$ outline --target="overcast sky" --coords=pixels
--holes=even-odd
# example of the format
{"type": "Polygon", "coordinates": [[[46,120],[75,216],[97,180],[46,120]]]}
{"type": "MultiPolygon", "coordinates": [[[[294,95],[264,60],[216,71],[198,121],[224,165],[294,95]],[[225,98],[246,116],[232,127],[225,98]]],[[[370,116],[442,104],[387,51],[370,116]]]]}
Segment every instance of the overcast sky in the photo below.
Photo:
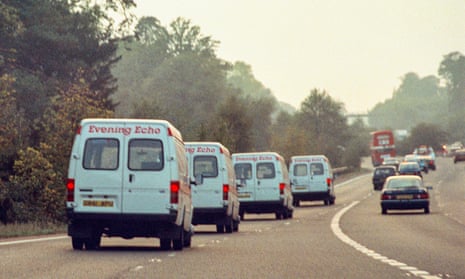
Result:
{"type": "Polygon", "coordinates": [[[216,54],[221,58],[230,62],[242,61],[250,65],[256,78],[280,100],[299,108],[301,103],[314,88],[325,91],[336,100],[342,102],[349,113],[365,113],[376,104],[392,97],[393,91],[399,87],[402,77],[409,72],[415,72],[421,77],[436,75],[440,63],[446,54],[455,51],[465,54],[465,1],[461,0],[168,0],[135,0],[138,7],[134,10],[137,16],[153,16],[159,19],[164,26],[168,26],[175,18],[180,17],[190,20],[193,25],[200,26],[201,33],[221,42],[216,54]]]}

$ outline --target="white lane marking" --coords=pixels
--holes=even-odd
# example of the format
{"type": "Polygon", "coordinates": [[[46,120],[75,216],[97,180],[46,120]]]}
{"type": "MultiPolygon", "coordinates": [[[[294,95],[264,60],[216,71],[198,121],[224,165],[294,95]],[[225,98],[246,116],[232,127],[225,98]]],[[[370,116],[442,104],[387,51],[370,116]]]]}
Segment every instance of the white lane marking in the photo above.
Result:
{"type": "Polygon", "coordinates": [[[10,241],[0,242],[0,246],[4,246],[18,244],[28,243],[45,241],[56,240],[62,239],[69,238],[69,236],[57,236],[55,237],[50,237],[31,239],[22,240],[10,241]]]}
{"type": "Polygon", "coordinates": [[[345,234],[342,231],[339,224],[341,217],[350,209],[359,203],[359,201],[354,201],[349,205],[337,212],[333,218],[331,222],[331,228],[334,234],[343,242],[351,246],[362,253],[370,257],[383,263],[388,264],[399,269],[403,271],[407,271],[413,275],[425,279],[441,279],[441,277],[434,276],[429,274],[429,272],[421,270],[415,267],[409,266],[406,264],[384,256],[358,243],[350,238],[345,234]]]}
{"type": "Polygon", "coordinates": [[[367,176],[371,176],[373,174],[363,174],[365,175],[361,175],[348,180],[338,184],[335,184],[335,188],[338,188],[351,183],[354,181],[358,180],[367,176]]]}

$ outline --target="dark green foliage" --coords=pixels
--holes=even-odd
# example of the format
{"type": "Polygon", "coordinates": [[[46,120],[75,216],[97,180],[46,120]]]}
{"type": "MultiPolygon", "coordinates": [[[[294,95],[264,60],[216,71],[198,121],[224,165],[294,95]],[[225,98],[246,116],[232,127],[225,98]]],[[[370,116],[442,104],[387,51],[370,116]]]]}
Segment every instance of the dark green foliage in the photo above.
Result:
{"type": "Polygon", "coordinates": [[[394,130],[399,129],[409,130],[419,123],[443,123],[446,119],[447,114],[443,113],[447,110],[447,96],[444,91],[439,85],[439,78],[432,76],[428,76],[420,79],[416,73],[409,73],[403,76],[401,85],[394,92],[392,98],[376,105],[369,113],[370,126],[378,129],[382,129],[389,127],[394,130]]]}

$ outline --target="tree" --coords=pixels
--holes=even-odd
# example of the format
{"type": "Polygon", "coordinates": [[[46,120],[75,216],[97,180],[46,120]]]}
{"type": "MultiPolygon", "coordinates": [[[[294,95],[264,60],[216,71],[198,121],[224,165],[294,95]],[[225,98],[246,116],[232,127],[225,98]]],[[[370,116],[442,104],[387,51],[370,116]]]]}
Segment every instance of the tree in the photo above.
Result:
{"type": "Polygon", "coordinates": [[[447,132],[438,125],[434,124],[426,123],[420,123],[413,128],[411,132],[409,137],[405,141],[408,147],[411,152],[417,147],[421,145],[425,145],[430,146],[435,150],[439,150],[442,148],[443,144],[447,142],[448,137],[447,132]]]}
{"type": "Polygon", "coordinates": [[[415,73],[407,73],[402,78],[401,85],[393,93],[392,98],[376,105],[369,113],[369,120],[370,126],[379,129],[384,129],[388,127],[392,129],[403,129],[408,130],[418,124],[423,122],[436,123],[442,123],[446,121],[448,117],[444,113],[447,109],[447,98],[439,84],[439,79],[434,76],[428,76],[421,78],[415,73]]]}
{"type": "Polygon", "coordinates": [[[449,106],[447,111],[449,112],[449,125],[448,130],[453,140],[465,140],[465,125],[462,119],[465,117],[465,113],[463,109],[465,106],[465,56],[458,52],[453,52],[443,57],[444,58],[440,65],[438,72],[441,77],[445,80],[449,98],[449,106]]]}
{"type": "Polygon", "coordinates": [[[346,119],[344,116],[344,107],[342,103],[334,101],[326,92],[313,89],[308,97],[303,102],[298,116],[300,128],[306,130],[309,136],[310,148],[309,152],[313,154],[324,154],[336,165],[341,165],[342,151],[347,144],[348,137],[346,119]]]}
{"type": "MultiPolygon", "coordinates": [[[[251,137],[252,121],[253,116],[248,108],[247,99],[243,99],[236,95],[231,95],[219,106],[217,114],[210,119],[209,126],[209,130],[213,131],[213,140],[221,142],[233,153],[242,152],[249,152],[252,146],[251,137]]],[[[208,141],[208,138],[203,139],[208,141]]]]}

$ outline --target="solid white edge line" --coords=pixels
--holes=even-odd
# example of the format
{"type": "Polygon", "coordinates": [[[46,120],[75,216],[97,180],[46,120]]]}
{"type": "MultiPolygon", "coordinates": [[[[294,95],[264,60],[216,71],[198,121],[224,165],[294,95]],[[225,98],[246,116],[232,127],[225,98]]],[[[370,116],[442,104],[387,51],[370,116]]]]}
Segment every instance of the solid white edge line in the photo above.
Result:
{"type": "Polygon", "coordinates": [[[54,237],[48,237],[33,239],[20,240],[10,241],[0,242],[0,246],[4,246],[18,244],[31,243],[36,242],[47,241],[63,239],[68,238],[68,236],[56,236],[54,237]]]}
{"type": "Polygon", "coordinates": [[[339,211],[335,214],[331,221],[331,228],[334,234],[343,242],[351,246],[355,249],[368,256],[380,262],[397,268],[403,271],[407,271],[412,275],[426,279],[441,279],[441,277],[434,276],[429,274],[429,272],[417,269],[416,267],[408,266],[408,265],[389,258],[382,255],[374,251],[369,249],[353,240],[345,234],[342,231],[339,224],[342,216],[349,210],[361,201],[355,201],[350,204],[339,211]]]}

